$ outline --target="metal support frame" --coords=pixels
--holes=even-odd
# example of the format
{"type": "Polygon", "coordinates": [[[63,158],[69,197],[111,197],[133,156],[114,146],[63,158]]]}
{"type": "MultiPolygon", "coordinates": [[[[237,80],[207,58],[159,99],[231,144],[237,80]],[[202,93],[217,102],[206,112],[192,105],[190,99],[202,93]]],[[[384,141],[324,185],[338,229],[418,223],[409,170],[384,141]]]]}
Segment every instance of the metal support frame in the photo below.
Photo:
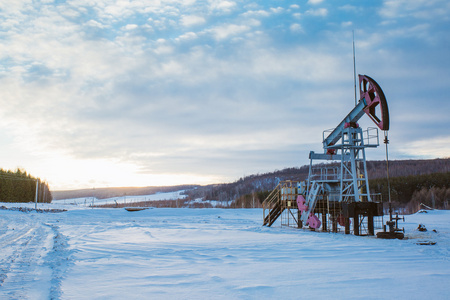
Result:
{"type": "MultiPolygon", "coordinates": [[[[346,202],[370,201],[369,184],[367,175],[365,149],[364,141],[362,129],[349,127],[343,130],[342,137],[342,143],[338,149],[341,151],[340,170],[340,202],[346,202]]],[[[336,146],[331,147],[336,149],[336,146]]]]}
{"type": "Polygon", "coordinates": [[[298,227],[299,222],[298,217],[296,218],[292,211],[297,209],[297,205],[296,200],[298,193],[298,181],[291,181],[289,180],[287,181],[280,182],[281,186],[280,193],[281,191],[281,196],[280,203],[282,208],[281,219],[281,226],[289,226],[287,227],[293,226],[298,227]],[[292,217],[292,222],[290,221],[292,217]]]}
{"type": "Polygon", "coordinates": [[[360,128],[349,127],[343,129],[339,135],[340,137],[339,143],[324,147],[325,154],[317,154],[310,151],[310,164],[309,175],[307,181],[307,196],[311,193],[310,189],[314,180],[319,184],[332,183],[339,182],[340,189],[339,202],[346,202],[371,201],[369,190],[369,185],[367,173],[365,148],[378,146],[378,130],[375,135],[371,130],[370,137],[377,142],[369,145],[364,143],[369,140],[364,134],[368,135],[369,130],[364,131],[360,128]],[[313,171],[313,159],[326,160],[335,160],[340,162],[340,173],[330,175],[327,170],[320,170],[317,175],[313,171]],[[329,156],[330,151],[335,154],[329,156]]]}

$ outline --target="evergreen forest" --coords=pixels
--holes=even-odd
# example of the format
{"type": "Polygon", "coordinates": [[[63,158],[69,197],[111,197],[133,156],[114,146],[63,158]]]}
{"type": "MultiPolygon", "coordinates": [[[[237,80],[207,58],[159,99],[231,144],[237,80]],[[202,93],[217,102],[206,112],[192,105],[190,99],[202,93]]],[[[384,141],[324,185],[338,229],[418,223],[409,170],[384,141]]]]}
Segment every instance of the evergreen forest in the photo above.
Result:
{"type": "MultiPolygon", "coordinates": [[[[426,160],[395,160],[389,162],[391,199],[394,208],[405,213],[414,213],[420,209],[421,204],[438,209],[450,209],[449,203],[450,197],[450,158],[442,158],[426,160]]],[[[301,181],[308,177],[309,166],[303,166],[298,168],[288,168],[269,173],[252,175],[241,178],[233,183],[204,186],[187,192],[191,199],[200,198],[227,201],[240,208],[260,207],[265,198],[280,181],[286,180],[301,181]]],[[[387,179],[386,161],[367,161],[367,169],[371,194],[381,194],[382,202],[388,202],[389,198],[387,179]]],[[[318,167],[326,165],[332,166],[336,164],[319,164],[318,167]]]]}
{"type": "Polygon", "coordinates": [[[41,180],[30,175],[25,171],[21,169],[14,171],[0,169],[0,202],[34,202],[36,194],[36,184],[38,181],[38,203],[50,203],[52,200],[52,196],[47,183],[42,181],[41,180]]]}

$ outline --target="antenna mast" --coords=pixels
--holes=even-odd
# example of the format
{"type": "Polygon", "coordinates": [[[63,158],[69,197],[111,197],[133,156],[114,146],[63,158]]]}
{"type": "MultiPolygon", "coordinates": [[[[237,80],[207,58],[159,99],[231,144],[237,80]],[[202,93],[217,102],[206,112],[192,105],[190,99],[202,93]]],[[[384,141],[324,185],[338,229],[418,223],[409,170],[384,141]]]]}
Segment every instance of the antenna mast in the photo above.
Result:
{"type": "Polygon", "coordinates": [[[356,70],[355,53],[355,49],[354,34],[354,30],[352,30],[353,38],[353,58],[354,76],[354,89],[355,103],[355,107],[357,104],[357,96],[356,79],[356,70]]]}

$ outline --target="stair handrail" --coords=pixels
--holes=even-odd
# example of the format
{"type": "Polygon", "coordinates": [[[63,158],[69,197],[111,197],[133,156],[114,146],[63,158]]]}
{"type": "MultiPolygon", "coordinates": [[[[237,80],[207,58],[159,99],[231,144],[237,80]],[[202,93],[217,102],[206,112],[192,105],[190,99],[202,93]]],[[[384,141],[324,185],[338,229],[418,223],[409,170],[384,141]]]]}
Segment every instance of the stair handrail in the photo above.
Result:
{"type": "Polygon", "coordinates": [[[267,206],[265,205],[273,204],[275,198],[276,199],[278,200],[279,197],[278,192],[280,191],[281,181],[274,189],[265,199],[263,202],[263,207],[267,206]]]}
{"type": "Polygon", "coordinates": [[[280,190],[281,182],[279,182],[277,186],[274,189],[265,199],[262,204],[263,208],[263,217],[264,221],[266,217],[265,211],[266,213],[266,209],[270,209],[273,208],[274,204],[278,202],[280,199],[280,190]]]}

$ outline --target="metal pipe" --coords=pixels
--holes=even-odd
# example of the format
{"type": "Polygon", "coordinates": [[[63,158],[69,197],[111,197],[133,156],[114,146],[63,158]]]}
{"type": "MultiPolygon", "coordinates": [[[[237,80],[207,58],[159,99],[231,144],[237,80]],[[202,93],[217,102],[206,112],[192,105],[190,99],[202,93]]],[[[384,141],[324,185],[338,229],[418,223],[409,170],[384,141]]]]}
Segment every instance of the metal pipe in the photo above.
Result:
{"type": "Polygon", "coordinates": [[[390,183],[389,170],[388,148],[389,141],[388,138],[388,133],[389,132],[385,131],[384,132],[385,137],[384,142],[386,146],[386,165],[387,175],[388,193],[389,207],[389,211],[390,221],[392,222],[393,219],[392,214],[392,208],[390,183]]]}

